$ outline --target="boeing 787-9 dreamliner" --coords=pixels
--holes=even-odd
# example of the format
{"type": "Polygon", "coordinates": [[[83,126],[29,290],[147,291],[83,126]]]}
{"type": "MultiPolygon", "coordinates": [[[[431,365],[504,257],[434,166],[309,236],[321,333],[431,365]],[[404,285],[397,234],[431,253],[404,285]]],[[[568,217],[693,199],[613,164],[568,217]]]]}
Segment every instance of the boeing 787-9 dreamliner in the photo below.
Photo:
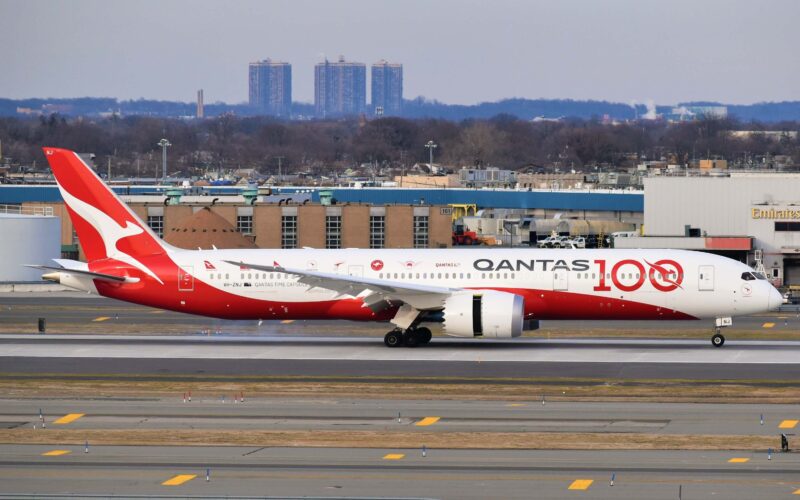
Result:
{"type": "Polygon", "coordinates": [[[716,319],[712,345],[719,347],[725,342],[719,327],[730,325],[732,317],[774,310],[782,304],[782,295],[759,273],[735,260],[707,253],[664,249],[630,250],[600,249],[516,249],[480,248],[458,249],[179,249],[166,244],[121,201],[74,151],[48,147],[44,149],[88,262],[59,259],[56,266],[35,266],[49,271],[42,277],[76,289],[156,308],[226,319],[315,319],[390,322],[395,326],[384,338],[386,346],[416,346],[431,341],[431,330],[422,325],[441,322],[446,335],[470,338],[512,338],[538,326],[538,320],[663,320],[716,319]]]}

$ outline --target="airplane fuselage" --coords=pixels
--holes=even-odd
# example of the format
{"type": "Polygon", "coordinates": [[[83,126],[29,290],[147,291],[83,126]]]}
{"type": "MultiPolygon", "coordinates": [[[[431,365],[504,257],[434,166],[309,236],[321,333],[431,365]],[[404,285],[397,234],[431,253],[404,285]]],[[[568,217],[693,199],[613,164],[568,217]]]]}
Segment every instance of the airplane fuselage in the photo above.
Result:
{"type": "MultiPolygon", "coordinates": [[[[467,248],[463,249],[336,249],[242,250],[180,251],[170,254],[170,259],[140,260],[163,280],[163,285],[144,279],[134,284],[99,283],[96,291],[102,295],[172,310],[230,319],[321,319],[384,320],[391,317],[391,309],[376,313],[364,307],[358,296],[345,296],[333,291],[304,284],[293,274],[257,271],[230,264],[225,261],[263,264],[412,284],[423,284],[465,289],[506,291],[525,297],[525,319],[648,319],[653,320],[710,318],[751,314],[769,309],[772,286],[765,280],[743,281],[742,274],[752,271],[748,266],[730,259],[706,253],[676,250],[547,249],[467,248]]],[[[109,261],[105,265],[97,261],[90,269],[101,272],[123,272],[131,276],[140,276],[138,269],[121,267],[119,261],[109,261]]]]}

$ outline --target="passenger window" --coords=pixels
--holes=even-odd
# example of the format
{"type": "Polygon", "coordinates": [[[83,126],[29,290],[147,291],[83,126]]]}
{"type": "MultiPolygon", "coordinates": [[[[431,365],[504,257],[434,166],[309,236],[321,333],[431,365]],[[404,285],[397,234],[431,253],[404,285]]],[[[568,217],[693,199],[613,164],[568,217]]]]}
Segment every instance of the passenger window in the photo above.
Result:
{"type": "Polygon", "coordinates": [[[379,279],[382,279],[383,277],[383,273],[379,273],[379,279]]]}
{"type": "Polygon", "coordinates": [[[225,275],[225,279],[229,279],[229,274],[226,273],[225,275]]]}

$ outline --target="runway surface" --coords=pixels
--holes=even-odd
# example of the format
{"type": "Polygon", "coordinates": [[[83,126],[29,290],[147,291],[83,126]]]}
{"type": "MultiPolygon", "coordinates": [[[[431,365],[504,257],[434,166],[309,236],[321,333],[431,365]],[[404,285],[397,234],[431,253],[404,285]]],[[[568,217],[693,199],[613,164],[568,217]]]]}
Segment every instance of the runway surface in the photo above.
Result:
{"type": "Polygon", "coordinates": [[[279,338],[216,336],[95,336],[5,335],[0,338],[0,364],[4,373],[137,374],[190,374],[357,377],[370,376],[458,377],[480,378],[581,377],[797,380],[800,375],[800,341],[731,341],[722,348],[715,348],[706,342],[690,340],[628,340],[624,339],[550,340],[538,339],[482,340],[435,339],[428,347],[387,349],[380,339],[331,337],[279,338]]]}
{"type": "Polygon", "coordinates": [[[644,434],[739,435],[762,435],[776,437],[781,433],[799,431],[800,407],[793,405],[763,404],[716,404],[550,401],[543,405],[533,394],[528,402],[436,400],[257,398],[248,398],[242,403],[233,403],[233,395],[195,394],[193,402],[182,402],[179,392],[174,398],[64,399],[0,399],[0,429],[26,429],[40,423],[39,413],[57,429],[164,429],[285,430],[318,430],[400,432],[416,431],[435,432],[550,432],[558,433],[601,432],[644,434]],[[72,414],[82,415],[67,425],[52,424],[58,417],[72,414]]]}
{"type": "Polygon", "coordinates": [[[282,497],[371,498],[562,498],[580,496],[591,498],[680,498],[712,498],[739,499],[768,498],[793,498],[792,493],[800,488],[800,453],[777,453],[769,461],[765,453],[735,452],[638,451],[581,451],[427,450],[424,458],[420,449],[392,449],[93,446],[87,454],[81,446],[58,446],[69,453],[58,456],[42,456],[56,446],[28,445],[0,445],[0,482],[5,493],[71,493],[75,494],[200,495],[212,497],[239,495],[282,497]]]}

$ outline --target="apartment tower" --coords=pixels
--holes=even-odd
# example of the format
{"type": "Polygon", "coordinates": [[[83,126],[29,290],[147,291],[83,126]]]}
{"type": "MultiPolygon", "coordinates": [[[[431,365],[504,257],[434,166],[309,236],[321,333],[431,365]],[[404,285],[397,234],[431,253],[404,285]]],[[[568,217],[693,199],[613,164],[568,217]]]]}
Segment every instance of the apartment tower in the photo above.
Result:
{"type": "Polygon", "coordinates": [[[326,60],[315,65],[315,110],[317,116],[323,118],[359,114],[366,111],[366,66],[362,63],[344,61],[346,60],[341,55],[337,62],[330,62],[326,60]]]}
{"type": "Polygon", "coordinates": [[[373,64],[371,68],[371,113],[377,116],[396,116],[401,114],[402,108],[403,80],[403,69],[402,64],[393,64],[382,60],[373,64]]]}
{"type": "Polygon", "coordinates": [[[292,98],[291,86],[292,82],[290,63],[273,61],[269,58],[259,62],[249,63],[249,105],[260,114],[269,115],[286,118],[290,117],[292,98]]]}

